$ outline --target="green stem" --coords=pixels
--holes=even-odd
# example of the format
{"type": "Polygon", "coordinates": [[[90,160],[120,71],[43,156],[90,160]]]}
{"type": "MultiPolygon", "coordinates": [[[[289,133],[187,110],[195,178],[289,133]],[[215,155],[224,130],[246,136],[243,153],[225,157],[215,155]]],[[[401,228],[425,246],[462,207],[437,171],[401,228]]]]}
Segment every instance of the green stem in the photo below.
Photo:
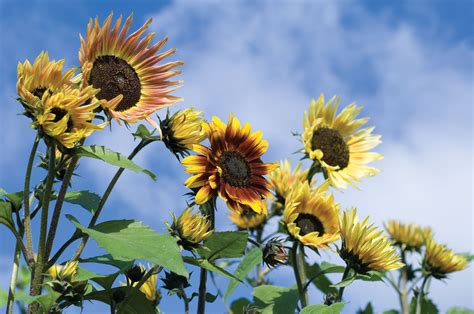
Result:
{"type": "Polygon", "coordinates": [[[8,314],[12,314],[13,312],[14,303],[16,288],[16,284],[18,276],[19,263],[20,259],[20,246],[18,242],[17,243],[15,249],[15,251],[12,269],[10,284],[7,302],[7,308],[6,313],[8,314]]]}
{"type": "Polygon", "coordinates": [[[418,295],[416,309],[416,314],[420,314],[422,313],[421,311],[424,294],[425,286],[428,281],[428,280],[430,277],[430,275],[428,275],[424,277],[420,290],[418,295]]]}
{"type": "MultiPolygon", "coordinates": [[[[200,314],[205,314],[206,292],[207,274],[207,270],[203,268],[201,268],[200,273],[199,295],[198,296],[198,306],[197,313],[200,314]]],[[[216,203],[215,197],[208,201],[211,202],[211,208],[209,212],[209,216],[211,224],[211,230],[215,228],[215,214],[216,206],[215,201],[216,203]]]]}
{"type": "MultiPolygon", "coordinates": [[[[38,244],[38,254],[33,273],[32,280],[30,287],[30,296],[41,295],[41,288],[45,263],[45,250],[48,220],[49,205],[51,197],[51,193],[56,172],[55,165],[55,152],[56,146],[54,142],[50,143],[48,155],[49,153],[48,175],[44,192],[42,199],[42,207],[40,227],[40,232],[38,244]]],[[[38,307],[38,303],[35,302],[29,306],[29,312],[35,312],[38,307]]]]}
{"type": "MultiPolygon", "coordinates": [[[[346,266],[346,268],[343,274],[341,282],[342,281],[344,281],[347,277],[348,276],[351,269],[349,266],[346,266]]],[[[345,287],[341,287],[339,288],[338,297],[338,302],[341,302],[342,300],[343,294],[345,287]]]]}
{"type": "Polygon", "coordinates": [[[26,171],[24,183],[23,197],[24,215],[24,225],[26,241],[26,247],[28,254],[28,259],[32,259],[28,263],[32,263],[34,258],[33,255],[33,248],[31,227],[30,204],[29,198],[30,192],[30,185],[32,169],[33,164],[38,146],[39,142],[39,135],[37,132],[30,154],[26,171]]]}
{"type": "Polygon", "coordinates": [[[292,252],[292,263],[297,284],[301,305],[302,308],[306,307],[308,303],[306,293],[304,287],[304,282],[305,278],[304,271],[304,250],[301,244],[300,249],[300,256],[298,256],[298,250],[299,242],[295,241],[293,245],[292,252]]]}
{"type": "Polygon", "coordinates": [[[183,287],[182,289],[181,287],[180,291],[182,299],[183,299],[184,305],[185,314],[189,314],[189,300],[183,287]]]}
{"type": "Polygon", "coordinates": [[[52,216],[50,227],[46,243],[45,259],[48,260],[51,252],[59,221],[62,207],[74,170],[79,159],[79,156],[74,156],[71,160],[67,169],[64,175],[63,181],[57,198],[52,216]]]}
{"type": "MultiPolygon", "coordinates": [[[[404,267],[400,269],[399,286],[399,300],[401,308],[401,313],[404,314],[408,314],[409,312],[408,302],[407,283],[407,266],[404,266],[404,267]]],[[[407,265],[406,262],[405,250],[402,247],[401,252],[401,259],[404,264],[407,265]]]]}
{"type": "MultiPolygon", "coordinates": [[[[106,202],[117,182],[121,176],[125,169],[123,168],[119,168],[114,176],[110,182],[100,201],[97,209],[88,225],[88,229],[89,228],[93,227],[97,221],[106,202]]],[[[140,151],[142,149],[153,141],[147,140],[141,140],[129,156],[128,159],[132,160],[140,151]]],[[[78,260],[84,249],[89,238],[86,234],[82,240],[77,249],[72,259],[73,260],[78,260]]]]}

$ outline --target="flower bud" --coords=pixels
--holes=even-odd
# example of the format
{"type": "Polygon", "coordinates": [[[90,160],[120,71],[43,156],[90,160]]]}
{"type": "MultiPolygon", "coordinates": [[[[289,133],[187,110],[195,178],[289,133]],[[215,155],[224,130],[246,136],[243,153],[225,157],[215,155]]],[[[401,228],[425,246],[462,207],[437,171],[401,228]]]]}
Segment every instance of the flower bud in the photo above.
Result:
{"type": "Polygon", "coordinates": [[[284,264],[287,262],[288,256],[287,252],[283,244],[279,238],[273,238],[267,242],[263,251],[263,258],[264,262],[269,268],[276,267],[280,264],[284,264]]]}

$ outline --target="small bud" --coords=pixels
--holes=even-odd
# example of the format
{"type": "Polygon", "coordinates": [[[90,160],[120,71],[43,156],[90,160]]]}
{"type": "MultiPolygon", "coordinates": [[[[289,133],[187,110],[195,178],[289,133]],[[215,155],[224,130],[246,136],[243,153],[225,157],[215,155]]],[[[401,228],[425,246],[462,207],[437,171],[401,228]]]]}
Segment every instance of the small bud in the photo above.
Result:
{"type": "Polygon", "coordinates": [[[145,269],[144,268],[139,266],[140,265],[135,265],[126,271],[126,275],[129,280],[131,283],[138,282],[142,279],[145,273],[145,269]]]}
{"type": "Polygon", "coordinates": [[[266,265],[270,268],[276,267],[280,264],[284,264],[287,262],[288,256],[287,252],[283,244],[279,238],[273,238],[267,242],[263,251],[263,259],[266,265]]]}
{"type": "Polygon", "coordinates": [[[333,304],[337,301],[337,295],[332,293],[329,293],[325,295],[324,300],[324,304],[329,306],[333,304]]]}
{"type": "Polygon", "coordinates": [[[186,277],[177,274],[172,272],[165,272],[165,278],[161,278],[164,284],[163,288],[168,290],[171,291],[175,289],[181,290],[186,288],[190,286],[190,285],[186,277]]]}

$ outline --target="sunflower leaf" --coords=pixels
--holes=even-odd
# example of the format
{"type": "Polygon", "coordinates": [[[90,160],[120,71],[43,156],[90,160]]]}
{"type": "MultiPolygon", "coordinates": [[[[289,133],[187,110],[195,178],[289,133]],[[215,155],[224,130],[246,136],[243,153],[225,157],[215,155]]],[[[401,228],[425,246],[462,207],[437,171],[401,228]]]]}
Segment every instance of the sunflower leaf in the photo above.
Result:
{"type": "Polygon", "coordinates": [[[113,299],[114,294],[119,294],[118,291],[120,291],[123,295],[127,295],[130,299],[126,303],[125,307],[120,307],[117,312],[118,313],[139,314],[156,313],[152,304],[140,290],[139,293],[135,293],[135,288],[131,287],[127,287],[119,287],[106,290],[102,290],[94,291],[84,296],[84,300],[94,300],[102,302],[106,304],[110,304],[113,299]]]}
{"type": "Polygon", "coordinates": [[[242,298],[237,299],[231,303],[231,310],[233,314],[244,314],[246,309],[248,308],[251,303],[250,300],[247,299],[242,297],[242,298]]]}
{"type": "Polygon", "coordinates": [[[65,216],[79,229],[95,240],[99,246],[103,248],[115,258],[120,258],[132,260],[137,259],[142,259],[162,266],[174,272],[187,278],[188,274],[185,268],[176,239],[168,234],[159,234],[141,222],[130,220],[117,220],[107,221],[90,228],[83,226],[71,215],[65,216]]]}
{"type": "Polygon", "coordinates": [[[238,258],[244,255],[245,249],[247,245],[247,240],[248,236],[247,232],[233,231],[228,231],[224,232],[214,232],[204,243],[202,247],[197,250],[200,255],[204,258],[208,260],[215,260],[221,258],[238,258]]]}
{"type": "Polygon", "coordinates": [[[154,130],[150,132],[146,126],[142,124],[140,124],[137,128],[136,132],[131,134],[135,137],[133,138],[140,138],[144,140],[154,141],[158,141],[161,140],[161,136],[157,135],[153,135],[154,131],[154,130]]]}
{"type": "Polygon", "coordinates": [[[254,301],[254,305],[265,314],[269,313],[277,314],[281,314],[294,313],[297,306],[298,301],[299,297],[296,287],[288,288],[270,285],[262,285],[257,287],[253,291],[254,301]]]}
{"type": "Polygon", "coordinates": [[[109,265],[113,266],[121,270],[127,269],[133,265],[133,260],[121,258],[114,257],[109,254],[104,254],[106,255],[97,256],[83,259],[79,259],[79,262],[84,263],[95,263],[109,265]]]}
{"type": "Polygon", "coordinates": [[[6,226],[10,229],[14,229],[14,222],[12,216],[12,204],[9,202],[4,201],[0,201],[0,224],[4,224],[6,226]]]}
{"type": "MultiPolygon", "coordinates": [[[[243,280],[254,267],[258,264],[262,262],[262,252],[260,248],[254,248],[247,254],[245,256],[240,264],[238,265],[234,275],[240,279],[243,280]]],[[[224,300],[228,298],[240,282],[234,279],[231,279],[228,285],[227,290],[224,296],[224,300]]]]}
{"type": "MultiPolygon", "coordinates": [[[[425,296],[425,297],[422,298],[421,307],[420,305],[421,311],[421,313],[426,314],[438,314],[439,312],[437,306],[433,303],[431,299],[430,299],[425,296]]],[[[411,301],[409,311],[410,314],[415,314],[416,312],[418,297],[414,296],[411,301]]]]}
{"type": "Polygon", "coordinates": [[[183,258],[186,263],[206,269],[210,271],[224,276],[241,282],[243,281],[223,268],[215,264],[211,261],[202,258],[198,259],[187,256],[183,257],[183,258]]]}
{"type": "MultiPolygon", "coordinates": [[[[328,263],[323,262],[320,266],[318,263],[311,265],[306,264],[305,267],[306,275],[317,288],[325,294],[334,294],[338,291],[336,288],[332,287],[332,283],[330,279],[325,275],[326,273],[339,272],[341,266],[339,266],[328,263]]],[[[344,270],[343,266],[342,273],[344,270]]]]}
{"type": "Polygon", "coordinates": [[[66,193],[65,197],[65,201],[69,203],[78,205],[87,210],[93,214],[95,214],[94,213],[98,207],[100,201],[100,197],[96,194],[89,191],[71,191],[66,193]]]}
{"type": "Polygon", "coordinates": [[[156,181],[157,176],[148,170],[142,168],[129,159],[125,156],[117,152],[115,152],[103,146],[91,145],[93,146],[84,146],[80,147],[75,151],[78,156],[93,158],[101,160],[112,165],[131,170],[138,173],[142,172],[146,174],[151,178],[156,181]]]}
{"type": "Polygon", "coordinates": [[[341,313],[342,309],[343,309],[344,305],[343,303],[335,303],[331,305],[330,306],[322,304],[310,305],[306,307],[301,310],[300,314],[337,314],[341,313]]]}

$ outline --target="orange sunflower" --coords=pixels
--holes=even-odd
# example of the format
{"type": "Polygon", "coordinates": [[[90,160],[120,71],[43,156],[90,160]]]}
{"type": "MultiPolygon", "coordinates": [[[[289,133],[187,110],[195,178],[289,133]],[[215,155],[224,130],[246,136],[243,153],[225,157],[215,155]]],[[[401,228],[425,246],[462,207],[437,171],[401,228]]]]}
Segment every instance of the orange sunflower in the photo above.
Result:
{"type": "Polygon", "coordinates": [[[83,74],[83,85],[91,85],[101,90],[96,97],[102,100],[106,100],[104,108],[111,117],[132,123],[145,119],[159,129],[158,125],[148,116],[160,108],[169,106],[182,99],[169,94],[175,90],[181,85],[182,81],[173,81],[167,80],[181,72],[173,69],[183,64],[180,60],[159,65],[158,62],[175,53],[176,49],[171,49],[161,53],[157,54],[167,41],[167,37],[150,46],[154,33],[150,33],[141,39],[153,19],[149,19],[135,33],[126,36],[132,22],[132,16],[128,17],[121,29],[122,17],[118,19],[112,27],[112,15],[110,13],[101,28],[97,16],[94,21],[90,20],[87,29],[85,41],[81,35],[81,47],[79,53],[79,58],[83,74]]]}
{"type": "Polygon", "coordinates": [[[200,154],[186,157],[181,163],[187,167],[185,171],[193,175],[184,182],[187,188],[198,189],[195,199],[196,204],[203,204],[217,194],[224,200],[231,209],[239,211],[243,207],[247,206],[260,215],[264,209],[262,199],[271,195],[269,191],[271,184],[263,177],[278,166],[275,164],[270,164],[262,162],[261,157],[268,147],[268,142],[262,139],[262,132],[258,131],[251,134],[251,127],[248,122],[241,128],[240,121],[231,114],[227,126],[219,118],[213,117],[212,122],[203,125],[209,139],[210,144],[209,148],[199,144],[193,146],[193,150],[200,154]]]}

